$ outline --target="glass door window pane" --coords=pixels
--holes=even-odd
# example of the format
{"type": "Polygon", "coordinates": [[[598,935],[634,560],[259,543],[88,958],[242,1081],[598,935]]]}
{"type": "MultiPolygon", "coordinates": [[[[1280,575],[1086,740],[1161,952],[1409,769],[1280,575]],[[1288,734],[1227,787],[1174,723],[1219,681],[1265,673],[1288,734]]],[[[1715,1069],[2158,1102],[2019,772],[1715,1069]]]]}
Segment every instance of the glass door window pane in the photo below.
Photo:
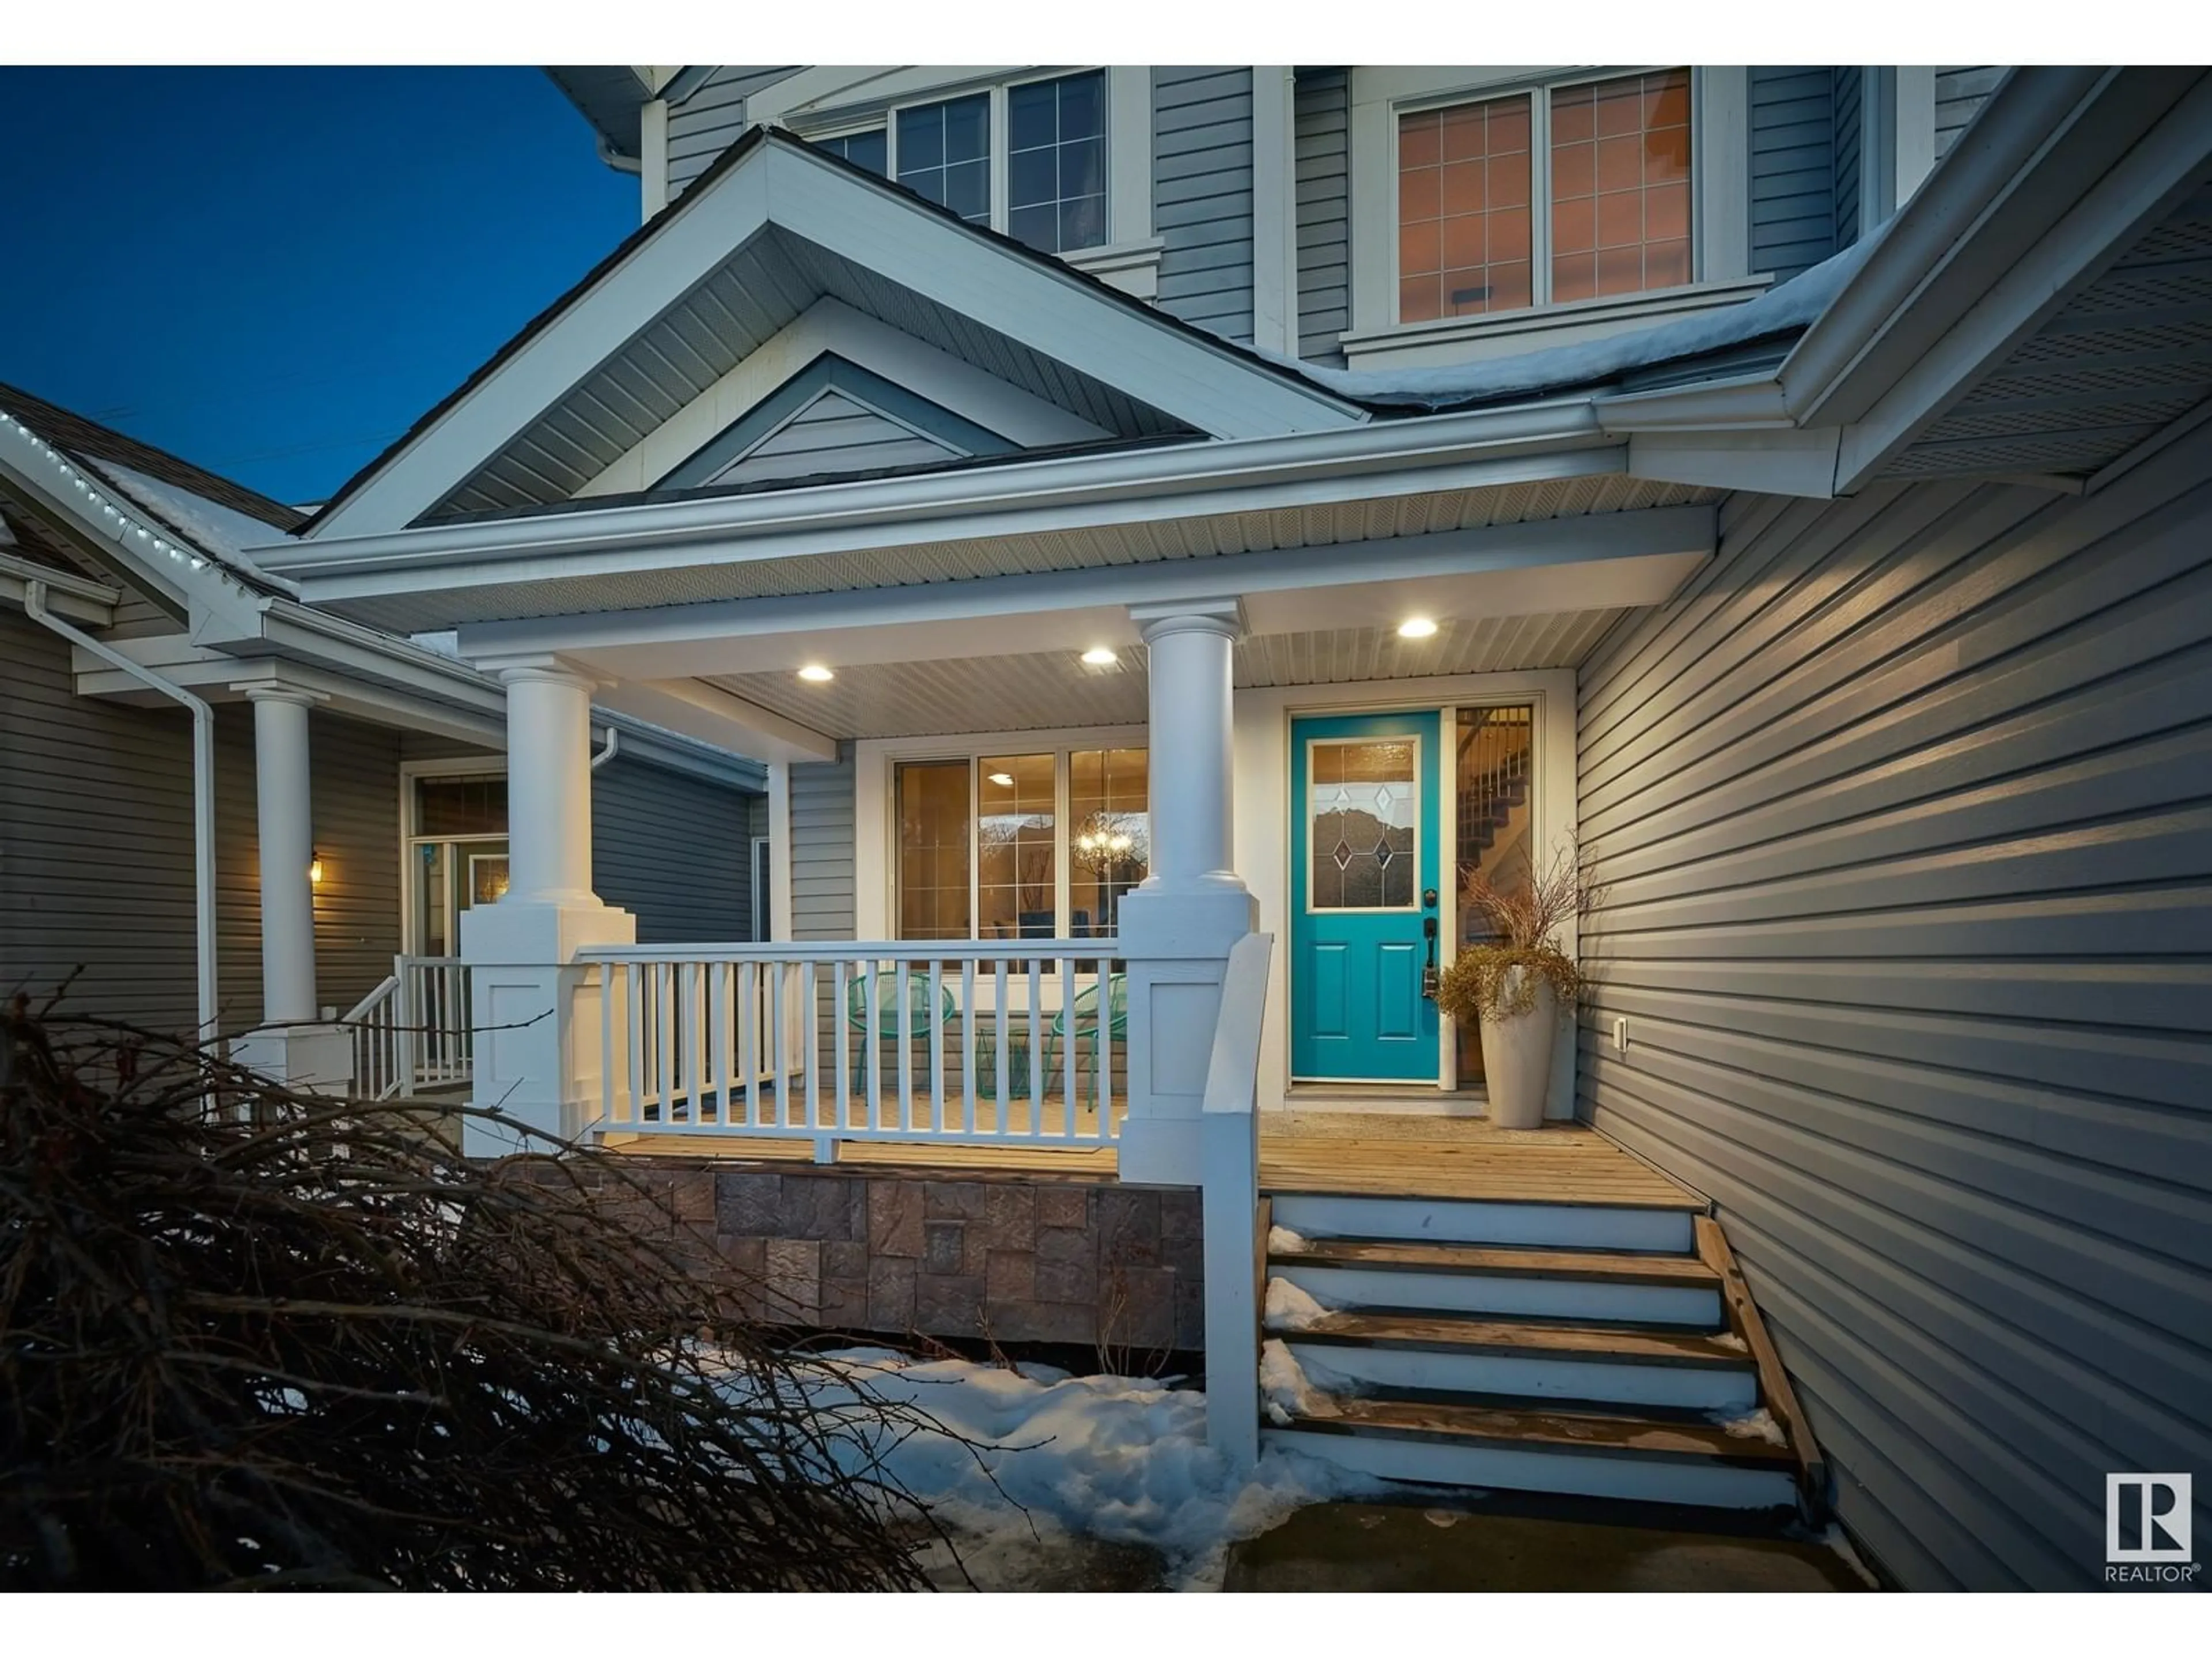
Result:
{"type": "Polygon", "coordinates": [[[1049,253],[1103,245],[1106,239],[1105,82],[1103,71],[1095,70],[1054,80],[1017,86],[1008,91],[1009,234],[1030,246],[1049,253]]]}
{"type": "Polygon", "coordinates": [[[1417,840],[1420,811],[1417,743],[1409,738],[1314,742],[1309,751],[1309,908],[1315,910],[1408,908],[1416,904],[1417,840]]]}
{"type": "Polygon", "coordinates": [[[504,836],[508,830],[507,777],[502,774],[477,776],[427,776],[416,779],[416,821],[413,832],[416,836],[445,839],[465,836],[504,836]]]}
{"type": "Polygon", "coordinates": [[[1680,285],[1691,282],[1691,90],[1689,70],[1678,69],[1553,90],[1551,95],[1552,299],[1563,301],[1680,285]]]}
{"type": "Polygon", "coordinates": [[[899,830],[898,862],[898,934],[901,939],[965,939],[971,937],[969,913],[970,778],[968,761],[907,763],[896,768],[896,784],[899,830]]]}
{"type": "Polygon", "coordinates": [[[984,938],[1050,938],[1057,935],[1057,823],[1054,755],[983,757],[977,761],[977,857],[979,913],[984,938]]]}
{"type": "Polygon", "coordinates": [[[990,94],[982,93],[897,112],[897,182],[971,222],[988,224],[990,216],[990,94]]]}
{"type": "Polygon", "coordinates": [[[412,945],[416,953],[434,957],[455,955],[450,922],[451,900],[447,879],[451,860],[445,843],[417,843],[412,850],[417,865],[415,882],[416,910],[412,945]]]}
{"type": "Polygon", "coordinates": [[[1070,938],[1102,937],[1117,933],[1119,898],[1145,878],[1149,871],[1148,758],[1146,749],[1135,748],[1076,751],[1070,758],[1070,938]]]}
{"type": "Polygon", "coordinates": [[[1399,123],[1399,319],[1407,323],[1523,307],[1532,305],[1532,96],[1526,94],[1401,115],[1399,123]]]}
{"type": "MultiPolygon", "coordinates": [[[[1511,890],[1528,878],[1533,826],[1533,707],[1525,705],[1462,708],[1458,711],[1454,787],[1456,792],[1455,862],[1462,884],[1479,875],[1503,890],[1511,890]]],[[[1457,1034],[1459,1084],[1462,1088],[1479,1088],[1485,1082],[1478,1027],[1472,1021],[1461,1024],[1457,1034]]],[[[1495,934],[1480,908],[1462,900],[1456,909],[1460,947],[1491,941],[1495,934]]]]}

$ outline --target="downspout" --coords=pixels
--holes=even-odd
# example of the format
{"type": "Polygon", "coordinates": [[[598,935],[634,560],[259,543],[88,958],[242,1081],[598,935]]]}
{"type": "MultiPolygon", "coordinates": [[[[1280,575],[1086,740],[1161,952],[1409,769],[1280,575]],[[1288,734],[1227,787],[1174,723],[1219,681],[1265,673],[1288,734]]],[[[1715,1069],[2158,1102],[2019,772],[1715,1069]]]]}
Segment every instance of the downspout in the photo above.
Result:
{"type": "Polygon", "coordinates": [[[589,769],[596,771],[617,756],[619,749],[619,730],[611,727],[607,731],[605,746],[592,757],[589,763],[589,769]]]}
{"type": "Polygon", "coordinates": [[[25,612],[32,620],[191,711],[193,723],[195,897],[198,1026],[202,1042],[213,1041],[217,1021],[217,957],[214,825],[214,748],[212,709],[207,702],[51,613],[46,607],[46,584],[41,580],[25,584],[25,612]]]}

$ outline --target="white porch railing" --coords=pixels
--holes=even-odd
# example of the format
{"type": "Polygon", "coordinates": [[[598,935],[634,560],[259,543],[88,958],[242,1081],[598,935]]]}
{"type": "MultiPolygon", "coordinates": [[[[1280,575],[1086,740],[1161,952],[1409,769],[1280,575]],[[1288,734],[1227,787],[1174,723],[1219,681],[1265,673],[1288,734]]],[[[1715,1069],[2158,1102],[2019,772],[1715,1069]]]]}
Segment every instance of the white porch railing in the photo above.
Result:
{"type": "Polygon", "coordinates": [[[393,971],[343,1018],[353,1032],[355,1091],[368,1099],[384,1100],[469,1084],[472,1076],[473,1041],[468,968],[459,958],[395,956],[393,971]]]}
{"type": "Polygon", "coordinates": [[[1087,1150],[1112,1143],[1119,1117],[1117,1064],[1126,1071],[1126,994],[1115,939],[703,945],[586,949],[579,961],[599,967],[599,1131],[813,1139],[826,1159],[839,1139],[1023,1146],[1087,1150]]]}
{"type": "Polygon", "coordinates": [[[1258,1459],[1261,1264],[1265,1259],[1261,1223],[1256,1097],[1256,1079],[1273,938],[1253,933],[1233,945],[1224,971],[1222,999],[1204,1091],[1200,1131],[1206,1397],[1209,1441],[1237,1467],[1248,1468],[1258,1459]]]}

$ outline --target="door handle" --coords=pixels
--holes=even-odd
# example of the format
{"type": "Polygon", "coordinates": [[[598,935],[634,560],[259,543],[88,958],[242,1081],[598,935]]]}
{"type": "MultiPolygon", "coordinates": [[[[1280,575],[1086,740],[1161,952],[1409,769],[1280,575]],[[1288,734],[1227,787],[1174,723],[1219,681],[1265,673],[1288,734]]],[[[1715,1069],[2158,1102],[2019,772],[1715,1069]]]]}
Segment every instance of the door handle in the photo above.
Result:
{"type": "Polygon", "coordinates": [[[1438,972],[1437,962],[1437,919],[1433,916],[1424,917],[1423,930],[1426,943],[1426,961],[1421,975],[1421,994],[1423,998],[1434,1002],[1438,988],[1438,972]]]}

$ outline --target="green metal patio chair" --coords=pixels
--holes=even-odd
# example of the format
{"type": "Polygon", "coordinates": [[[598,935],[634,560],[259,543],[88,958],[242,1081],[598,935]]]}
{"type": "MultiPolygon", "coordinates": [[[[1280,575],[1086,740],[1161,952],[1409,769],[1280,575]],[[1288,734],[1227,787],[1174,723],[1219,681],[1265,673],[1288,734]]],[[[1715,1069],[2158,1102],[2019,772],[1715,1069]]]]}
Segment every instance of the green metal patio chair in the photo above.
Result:
{"type": "MultiPolygon", "coordinates": [[[[1098,986],[1095,981],[1078,994],[1071,1009],[1064,1009],[1055,1015],[1050,1024],[1044,1073],[1048,1085],[1062,1066],[1062,1044],[1067,1041],[1071,1013],[1073,1020],[1073,1040],[1079,1070],[1085,1066],[1085,1052],[1087,1047],[1091,1103],[1095,1107],[1099,1100],[1099,1066],[1101,1057],[1098,986]]],[[[1115,973],[1109,976],[1106,1032],[1113,1047],[1126,1050],[1127,1016],[1126,974],[1115,973]]]]}
{"type": "MultiPolygon", "coordinates": [[[[856,1097],[864,1092],[866,1072],[869,986],[875,987],[878,1037],[898,1041],[901,1031],[901,983],[905,987],[908,1030],[913,1036],[926,1037],[931,1028],[928,963],[899,963],[890,972],[863,973],[848,982],[846,1012],[848,1025],[861,1035],[852,1048],[852,1091],[856,1097]]],[[[958,1002],[951,984],[941,984],[935,1023],[948,1027],[958,1017],[958,1002]]]]}

